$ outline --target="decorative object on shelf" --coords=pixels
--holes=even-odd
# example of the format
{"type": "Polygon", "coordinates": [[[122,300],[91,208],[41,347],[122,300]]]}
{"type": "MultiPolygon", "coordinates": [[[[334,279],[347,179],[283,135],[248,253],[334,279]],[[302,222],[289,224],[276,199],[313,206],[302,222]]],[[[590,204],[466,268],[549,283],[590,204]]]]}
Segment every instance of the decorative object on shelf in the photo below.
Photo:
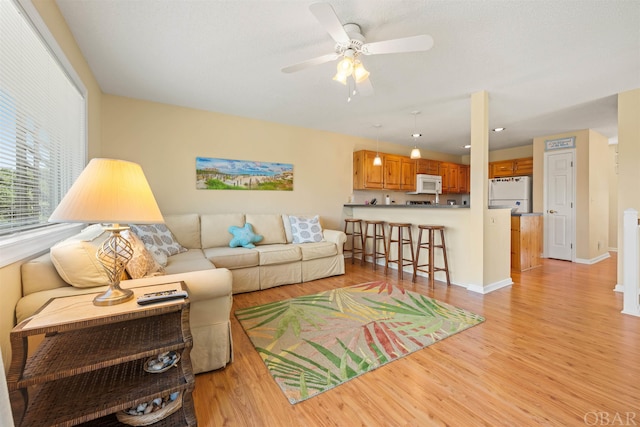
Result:
{"type": "Polygon", "coordinates": [[[380,166],[382,165],[382,161],[379,155],[379,130],[381,126],[380,124],[374,124],[376,125],[372,125],[377,128],[377,132],[376,139],[377,137],[376,157],[374,158],[373,165],[376,166],[380,166]]]}
{"type": "Polygon", "coordinates": [[[164,372],[177,365],[177,364],[180,359],[180,355],[174,351],[171,351],[162,353],[155,357],[150,358],[145,362],[144,369],[146,372],[153,373],[160,373],[164,372]]]}
{"type": "Polygon", "coordinates": [[[113,159],[96,158],[91,160],[49,218],[50,222],[112,223],[105,230],[110,231],[111,235],[98,250],[96,255],[109,277],[109,289],[94,298],[94,305],[101,306],[120,304],[133,298],[133,291],[120,288],[120,280],[127,264],[133,255],[133,250],[129,242],[119,233],[129,227],[119,225],[128,223],[145,224],[162,223],[164,220],[140,165],[128,161],[113,159]]]}
{"type": "Polygon", "coordinates": [[[417,140],[421,135],[422,134],[417,132],[416,119],[417,115],[420,114],[420,111],[414,111],[411,113],[414,117],[414,132],[412,135],[414,142],[414,147],[412,150],[410,154],[410,158],[413,159],[420,159],[421,157],[421,153],[419,149],[417,147],[417,140]]]}
{"type": "Polygon", "coordinates": [[[293,191],[293,164],[214,158],[196,157],[196,189],[215,190],[260,190],[293,191]]]}
{"type": "Polygon", "coordinates": [[[181,392],[175,392],[167,396],[156,398],[149,402],[143,403],[129,409],[116,414],[118,421],[131,426],[146,426],[157,422],[165,418],[178,410],[182,405],[181,392]]]}

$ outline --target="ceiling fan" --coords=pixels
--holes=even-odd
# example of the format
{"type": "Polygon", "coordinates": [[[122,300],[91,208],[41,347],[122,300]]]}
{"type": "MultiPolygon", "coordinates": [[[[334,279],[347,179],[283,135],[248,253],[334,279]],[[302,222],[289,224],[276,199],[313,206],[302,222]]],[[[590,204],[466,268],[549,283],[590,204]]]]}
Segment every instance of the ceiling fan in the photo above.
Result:
{"type": "Polygon", "coordinates": [[[424,51],[431,49],[434,43],[433,38],[428,35],[421,35],[369,43],[366,42],[359,26],[354,23],[342,24],[330,3],[312,3],[309,8],[311,12],[334,40],[336,44],[334,52],[283,68],[281,72],[288,73],[295,72],[341,58],[337,66],[337,72],[333,79],[347,85],[349,77],[353,80],[358,91],[364,95],[372,93],[373,89],[369,78],[369,73],[364,67],[360,59],[360,55],[370,55],[424,51]]]}

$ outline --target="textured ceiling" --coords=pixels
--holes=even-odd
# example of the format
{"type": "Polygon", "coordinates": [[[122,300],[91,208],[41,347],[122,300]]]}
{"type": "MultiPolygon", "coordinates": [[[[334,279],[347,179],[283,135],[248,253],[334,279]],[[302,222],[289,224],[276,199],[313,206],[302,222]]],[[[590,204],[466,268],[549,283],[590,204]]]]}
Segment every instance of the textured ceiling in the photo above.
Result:
{"type": "Polygon", "coordinates": [[[332,52],[335,43],[309,11],[310,1],[124,0],[56,0],[101,88],[106,93],[375,139],[375,124],[381,124],[380,140],[413,146],[414,117],[411,111],[422,111],[415,119],[420,148],[462,155],[469,140],[470,94],[482,90],[489,91],[490,127],[507,127],[506,132],[490,134],[490,150],[529,144],[534,137],[591,127],[611,139],[617,138],[617,93],[640,87],[640,0],[450,0],[370,0],[330,1],[342,23],[359,23],[368,42],[425,34],[433,36],[434,47],[426,52],[366,56],[362,57],[375,91],[372,96],[357,96],[347,104],[347,88],[333,81],[335,61],[291,74],[282,73],[281,68],[332,52]]]}

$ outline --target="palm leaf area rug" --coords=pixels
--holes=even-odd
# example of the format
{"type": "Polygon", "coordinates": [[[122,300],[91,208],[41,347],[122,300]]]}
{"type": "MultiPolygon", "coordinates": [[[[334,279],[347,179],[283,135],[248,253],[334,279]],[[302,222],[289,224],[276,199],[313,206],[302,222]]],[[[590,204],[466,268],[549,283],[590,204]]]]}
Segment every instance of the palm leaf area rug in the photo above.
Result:
{"type": "Polygon", "coordinates": [[[342,383],[484,321],[481,316],[422,295],[399,288],[382,281],[378,281],[330,290],[315,294],[238,310],[235,314],[269,371],[292,405],[335,387],[342,383]]]}

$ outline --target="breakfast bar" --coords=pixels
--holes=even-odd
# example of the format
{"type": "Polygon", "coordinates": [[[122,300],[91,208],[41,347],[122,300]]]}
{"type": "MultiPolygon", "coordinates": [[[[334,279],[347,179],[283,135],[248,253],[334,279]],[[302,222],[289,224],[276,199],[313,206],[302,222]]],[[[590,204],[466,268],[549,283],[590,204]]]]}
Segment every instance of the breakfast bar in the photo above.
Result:
{"type": "MultiPolygon", "coordinates": [[[[345,204],[343,211],[345,218],[356,218],[364,220],[375,220],[387,222],[403,222],[410,223],[415,247],[418,234],[418,225],[425,224],[441,225],[445,227],[446,245],[451,284],[463,286],[475,292],[486,293],[486,282],[495,287],[499,287],[512,283],[509,276],[510,266],[510,227],[511,209],[484,209],[472,209],[467,205],[432,204],[428,205],[398,205],[345,204]],[[473,253],[469,249],[469,238],[482,239],[486,255],[473,253]],[[478,280],[478,268],[484,277],[478,280]],[[479,257],[482,263],[478,266],[479,257]]],[[[435,279],[442,282],[446,280],[444,272],[435,273],[435,279]]],[[[436,253],[435,265],[443,265],[442,254],[436,253]]],[[[419,263],[425,263],[424,256],[421,252],[419,263]]],[[[405,267],[405,272],[412,272],[411,267],[405,267]]],[[[396,257],[396,252],[389,256],[396,257]]],[[[425,276],[420,271],[418,275],[425,276]]]]}

